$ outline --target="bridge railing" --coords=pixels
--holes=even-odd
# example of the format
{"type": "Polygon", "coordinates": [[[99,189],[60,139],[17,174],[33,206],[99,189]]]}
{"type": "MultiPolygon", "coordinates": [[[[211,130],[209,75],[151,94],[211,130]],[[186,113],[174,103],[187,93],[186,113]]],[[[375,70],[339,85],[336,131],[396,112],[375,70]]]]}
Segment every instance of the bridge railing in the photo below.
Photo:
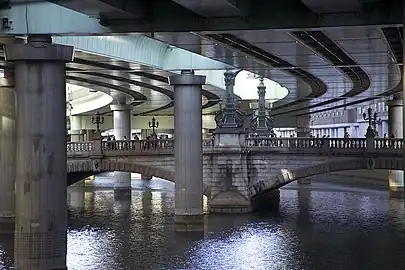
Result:
{"type": "Polygon", "coordinates": [[[84,141],[82,142],[68,142],[67,145],[67,153],[72,155],[79,154],[90,155],[91,153],[94,149],[94,142],[92,141],[84,141]]]}
{"type": "Polygon", "coordinates": [[[376,138],[374,141],[374,147],[377,149],[403,149],[404,144],[402,138],[397,139],[395,138],[391,139],[381,138],[376,138]]]}
{"type": "MultiPolygon", "coordinates": [[[[370,153],[388,153],[398,155],[402,155],[402,151],[404,146],[402,138],[396,139],[392,139],[378,138],[374,139],[358,138],[289,138],[249,137],[245,139],[243,147],[249,150],[264,151],[272,150],[277,151],[297,153],[326,153],[341,153],[356,154],[365,152],[370,153]]],[[[140,140],[102,141],[98,140],[89,142],[71,142],[67,143],[67,150],[68,156],[75,157],[94,155],[127,155],[141,153],[173,153],[175,140],[171,139],[166,139],[162,140],[140,140]]],[[[214,138],[204,139],[202,143],[203,149],[208,150],[215,147],[214,138]]]]}
{"type": "Polygon", "coordinates": [[[359,152],[377,152],[381,153],[390,152],[394,152],[397,154],[402,154],[403,144],[403,139],[401,138],[396,139],[380,138],[371,139],[363,138],[292,138],[260,137],[248,137],[245,141],[245,147],[249,149],[260,150],[268,150],[270,149],[282,151],[305,152],[317,152],[321,153],[326,152],[337,152],[342,153],[359,152]]]}
{"type": "Polygon", "coordinates": [[[346,139],[340,138],[292,138],[258,137],[249,137],[251,138],[246,138],[246,142],[245,146],[249,148],[257,148],[261,147],[268,148],[285,148],[289,149],[298,148],[311,148],[309,149],[318,148],[328,148],[351,149],[361,149],[367,147],[367,143],[366,139],[358,138],[350,138],[346,139]]]}
{"type": "MultiPolygon", "coordinates": [[[[142,153],[146,152],[153,153],[172,153],[174,149],[174,139],[159,139],[155,140],[129,140],[107,141],[99,141],[99,140],[84,142],[67,142],[67,152],[68,156],[88,156],[94,153],[106,155],[128,154],[133,153],[142,153]]],[[[202,140],[202,145],[204,149],[209,149],[214,147],[214,138],[206,139],[202,140]]]]}
{"type": "Polygon", "coordinates": [[[130,140],[108,141],[102,141],[101,148],[103,153],[107,154],[110,153],[119,152],[121,153],[126,151],[131,152],[167,152],[172,153],[174,146],[174,140],[168,139],[162,140],[134,140],[128,141],[130,140]]]}

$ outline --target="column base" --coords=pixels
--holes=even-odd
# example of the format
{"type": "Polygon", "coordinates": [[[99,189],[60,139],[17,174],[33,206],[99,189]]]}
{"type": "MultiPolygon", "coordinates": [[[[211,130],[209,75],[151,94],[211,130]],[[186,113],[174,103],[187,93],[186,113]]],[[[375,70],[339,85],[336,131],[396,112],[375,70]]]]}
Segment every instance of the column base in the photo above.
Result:
{"type": "Polygon", "coordinates": [[[130,189],[114,189],[114,200],[123,201],[127,201],[131,200],[132,194],[132,190],[130,189]]]}
{"type": "Polygon", "coordinates": [[[152,180],[152,176],[151,175],[147,175],[143,174],[141,176],[141,180],[152,180]]]}
{"type": "Polygon", "coordinates": [[[297,180],[298,185],[310,185],[311,183],[311,178],[305,178],[297,180]]]}
{"type": "Polygon", "coordinates": [[[202,215],[176,215],[175,218],[175,230],[179,232],[199,232],[204,231],[204,216],[202,215]]]}
{"type": "Polygon", "coordinates": [[[132,189],[131,184],[131,173],[127,172],[115,171],[113,176],[114,186],[114,190],[130,190],[132,189]]]}
{"type": "Polygon", "coordinates": [[[391,199],[392,198],[405,199],[405,191],[404,187],[390,187],[389,194],[391,199]]]}
{"type": "Polygon", "coordinates": [[[245,213],[251,212],[252,210],[251,204],[249,200],[237,191],[227,191],[219,194],[210,199],[209,204],[209,213],[220,213],[224,214],[245,213]]]}
{"type": "Polygon", "coordinates": [[[13,216],[9,216],[5,217],[0,217],[0,235],[3,234],[13,234],[15,229],[15,217],[13,216]]]}
{"type": "Polygon", "coordinates": [[[280,195],[280,191],[277,189],[273,190],[268,190],[259,195],[256,196],[251,199],[252,209],[255,211],[278,211],[279,209],[280,195]]]}

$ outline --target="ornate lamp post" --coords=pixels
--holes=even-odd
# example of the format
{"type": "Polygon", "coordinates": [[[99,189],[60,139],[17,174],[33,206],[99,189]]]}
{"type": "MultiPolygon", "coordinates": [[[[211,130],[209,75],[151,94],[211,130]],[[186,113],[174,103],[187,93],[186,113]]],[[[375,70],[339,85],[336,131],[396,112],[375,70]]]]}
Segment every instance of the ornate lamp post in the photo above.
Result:
{"type": "Polygon", "coordinates": [[[253,117],[251,121],[251,126],[254,131],[262,135],[270,135],[274,136],[273,125],[273,119],[269,116],[271,115],[267,115],[266,104],[265,96],[266,92],[266,87],[264,84],[264,79],[263,77],[259,77],[260,81],[260,83],[258,87],[257,86],[258,92],[258,103],[257,116],[253,115],[253,117]]]}
{"type": "Polygon", "coordinates": [[[152,128],[152,134],[155,135],[156,135],[155,130],[156,129],[159,127],[159,123],[155,118],[154,116],[151,121],[148,122],[149,126],[149,128],[152,128]]]}
{"type": "Polygon", "coordinates": [[[377,112],[372,113],[372,109],[368,107],[367,114],[363,112],[363,116],[364,120],[368,121],[369,124],[367,130],[366,134],[366,138],[374,138],[376,135],[376,131],[375,129],[377,121],[377,112]]]}
{"type": "Polygon", "coordinates": [[[224,78],[226,89],[226,96],[224,102],[220,103],[220,108],[221,108],[220,112],[216,115],[215,120],[218,128],[228,128],[232,129],[241,127],[243,124],[243,118],[241,114],[236,107],[236,103],[234,97],[234,91],[235,79],[238,74],[241,70],[234,72],[229,70],[224,73],[224,78]]]}
{"type": "Polygon", "coordinates": [[[93,124],[96,124],[96,128],[97,126],[96,132],[100,132],[99,126],[104,123],[104,116],[99,113],[99,111],[97,111],[94,116],[93,115],[91,119],[93,124]]]}

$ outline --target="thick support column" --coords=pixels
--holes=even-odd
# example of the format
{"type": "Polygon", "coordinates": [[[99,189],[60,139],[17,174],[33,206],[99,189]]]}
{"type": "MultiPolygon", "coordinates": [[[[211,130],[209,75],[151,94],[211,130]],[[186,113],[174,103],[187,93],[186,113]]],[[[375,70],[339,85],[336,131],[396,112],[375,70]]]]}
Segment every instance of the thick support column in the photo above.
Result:
{"type": "MultiPolygon", "coordinates": [[[[394,135],[395,138],[403,138],[403,103],[400,96],[394,96],[394,100],[387,101],[388,111],[388,136],[394,135]]],[[[389,180],[390,196],[403,198],[405,197],[404,186],[404,175],[403,171],[395,170],[389,170],[389,180]]]]}
{"type": "MultiPolygon", "coordinates": [[[[402,95],[403,105],[405,102],[405,81],[403,78],[403,84],[402,95]]],[[[404,135],[405,133],[405,126],[403,121],[402,126],[402,135],[404,135]]],[[[402,118],[404,121],[405,117],[405,110],[402,110],[402,118]]],[[[405,158],[403,158],[403,170],[405,170],[405,158]]],[[[405,147],[403,147],[403,154],[405,157],[405,147]]],[[[403,140],[403,143],[405,143],[405,136],[402,136],[403,140]]],[[[401,34],[405,34],[405,27],[403,27],[403,33],[401,34]]],[[[405,13],[405,6],[403,3],[403,10],[405,13]]],[[[403,46],[403,52],[405,52],[405,46],[403,46]]],[[[403,58],[403,65],[405,62],[405,58],[403,58]]],[[[401,72],[403,73],[402,76],[404,76],[404,70],[401,72]]],[[[405,18],[403,18],[404,22],[405,24],[405,18]]],[[[405,2],[404,0],[403,2],[405,2]]]]}
{"type": "Polygon", "coordinates": [[[84,134],[82,128],[82,117],[78,115],[75,115],[70,117],[71,129],[70,127],[71,142],[77,142],[84,141],[84,134]]]}
{"type": "MultiPolygon", "coordinates": [[[[310,125],[310,116],[304,116],[302,117],[298,117],[297,120],[297,126],[296,130],[297,138],[302,137],[310,137],[311,132],[310,125]]],[[[297,182],[298,184],[303,185],[307,185],[311,184],[311,178],[308,177],[308,178],[299,179],[297,182]]]]}
{"type": "Polygon", "coordinates": [[[17,144],[16,210],[15,243],[15,269],[33,270],[66,269],[67,223],[66,192],[67,173],[66,152],[66,76],[65,62],[72,60],[73,52],[73,47],[53,44],[50,36],[30,36],[27,44],[16,44],[7,47],[5,52],[7,60],[14,61],[17,100],[16,135],[17,144]]]}
{"type": "Polygon", "coordinates": [[[96,130],[95,129],[91,129],[89,130],[85,130],[84,139],[86,141],[93,141],[94,139],[96,130]]]}
{"type": "Polygon", "coordinates": [[[201,97],[202,85],[205,84],[205,76],[196,76],[193,71],[182,71],[180,76],[173,76],[169,78],[170,85],[174,85],[174,100],[175,104],[174,123],[174,136],[176,140],[175,151],[175,177],[176,181],[175,190],[175,222],[179,231],[199,231],[203,230],[203,179],[202,154],[202,102],[201,97]]]}
{"type": "Polygon", "coordinates": [[[16,162],[15,118],[15,105],[14,82],[13,76],[6,76],[0,79],[0,193],[0,234],[5,233],[12,233],[14,230],[14,226],[15,194],[16,162]]]}
{"type": "MultiPolygon", "coordinates": [[[[68,187],[68,191],[67,195],[68,199],[68,203],[75,208],[84,208],[85,184],[85,180],[82,180],[68,187]]],[[[84,141],[84,133],[82,129],[82,116],[78,115],[75,115],[70,117],[71,128],[70,129],[71,142],[79,142],[84,141]]]]}
{"type": "Polygon", "coordinates": [[[148,137],[147,136],[151,134],[152,132],[147,129],[141,129],[141,139],[144,140],[148,137]]]}
{"type": "MultiPolygon", "coordinates": [[[[124,105],[118,104],[120,105],[111,105],[111,110],[113,111],[113,115],[114,135],[116,140],[124,140],[126,136],[127,141],[131,139],[131,113],[132,107],[128,105],[124,105]]],[[[113,179],[114,179],[114,189],[118,191],[131,191],[131,173],[125,172],[115,171],[113,179]]]]}

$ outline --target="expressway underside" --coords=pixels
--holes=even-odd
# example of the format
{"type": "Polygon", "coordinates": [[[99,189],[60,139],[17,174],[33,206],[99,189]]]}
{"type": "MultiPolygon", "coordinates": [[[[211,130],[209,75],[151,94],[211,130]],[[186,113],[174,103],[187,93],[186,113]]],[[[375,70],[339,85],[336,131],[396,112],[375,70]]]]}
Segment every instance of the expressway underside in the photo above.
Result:
{"type": "Polygon", "coordinates": [[[405,164],[401,156],[404,152],[403,67],[403,12],[405,0],[204,0],[76,0],[64,1],[10,0],[0,2],[0,64],[4,77],[0,82],[0,145],[0,190],[5,193],[0,202],[0,224],[7,220],[7,228],[15,221],[15,268],[28,270],[67,269],[66,148],[78,160],[69,165],[73,173],[114,171],[114,192],[132,194],[131,172],[143,173],[142,179],[152,179],[153,173],[150,166],[138,166],[143,155],[134,155],[132,162],[123,163],[117,155],[112,162],[102,162],[103,158],[120,150],[136,153],[134,145],[141,154],[154,150],[148,157],[162,156],[158,171],[170,165],[174,172],[167,174],[177,182],[174,188],[174,223],[179,231],[204,231],[203,193],[211,201],[213,212],[239,213],[251,211],[251,198],[265,190],[275,191],[278,204],[280,185],[269,185],[270,181],[288,183],[297,179],[306,179],[307,184],[313,175],[345,170],[389,170],[389,187],[392,193],[404,195],[403,171],[405,164]],[[245,92],[258,92],[259,99],[243,99],[234,93],[236,76],[245,72],[258,83],[253,87],[247,84],[245,92]],[[268,102],[265,94],[281,88],[265,88],[265,77],[288,89],[286,97],[268,102]],[[375,111],[378,107],[385,118],[384,138],[378,138],[378,127],[383,122],[375,111]],[[344,149],[340,162],[320,163],[324,158],[335,159],[335,149],[344,149]],[[76,142],[66,145],[66,117],[70,118],[70,139],[76,142]],[[279,161],[280,151],[297,150],[297,154],[279,161]],[[321,153],[319,158],[303,157],[304,149],[321,153]],[[259,150],[255,160],[245,141],[252,143],[259,150]],[[353,151],[359,154],[359,160],[345,160],[353,151]],[[340,123],[344,121],[356,124],[351,131],[340,123]],[[92,138],[84,141],[83,130],[90,131],[92,138]],[[161,149],[174,151],[173,157],[164,152],[160,153],[161,149]],[[266,143],[269,149],[264,155],[260,150],[266,143]],[[210,147],[210,155],[204,155],[203,147],[210,147]],[[314,131],[325,138],[311,138],[314,131]],[[393,153],[385,158],[379,158],[380,153],[393,153]],[[210,178],[209,189],[202,181],[210,178]],[[92,153],[87,158],[79,155],[87,152],[92,153]],[[281,135],[301,138],[284,139],[281,135]],[[169,130],[159,134],[156,129],[169,130]]]}

